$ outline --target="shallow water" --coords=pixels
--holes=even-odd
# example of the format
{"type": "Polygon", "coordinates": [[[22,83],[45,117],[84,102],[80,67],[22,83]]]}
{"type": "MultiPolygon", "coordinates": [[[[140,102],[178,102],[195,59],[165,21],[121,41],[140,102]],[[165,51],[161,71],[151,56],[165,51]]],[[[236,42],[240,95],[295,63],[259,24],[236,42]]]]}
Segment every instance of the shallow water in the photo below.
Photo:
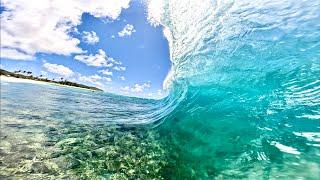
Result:
{"type": "Polygon", "coordinates": [[[114,179],[129,178],[156,179],[161,178],[160,170],[166,163],[165,159],[166,155],[156,131],[145,126],[128,126],[123,124],[126,118],[121,118],[126,113],[130,113],[130,109],[136,112],[142,107],[147,108],[142,104],[151,105],[153,101],[122,97],[96,92],[72,88],[50,85],[40,85],[24,83],[1,82],[1,134],[0,151],[1,155],[0,172],[0,178],[49,178],[53,179],[60,178],[109,178],[114,179]],[[117,118],[121,119],[121,124],[114,122],[117,118]],[[127,103],[130,108],[125,107],[127,103]],[[135,102],[134,106],[130,105],[135,102]]]}
{"type": "Polygon", "coordinates": [[[163,0],[163,6],[157,6],[154,18],[152,8],[148,8],[149,19],[165,27],[165,34],[169,42],[172,69],[164,84],[168,89],[168,96],[161,100],[151,100],[118,96],[110,94],[57,86],[20,83],[1,82],[1,107],[0,178],[20,177],[25,178],[120,179],[319,179],[320,175],[320,11],[320,2],[316,0],[305,1],[283,0],[250,1],[244,0],[234,1],[190,0],[163,0]]]}
{"type": "MultiPolygon", "coordinates": [[[[117,99],[119,105],[121,97],[97,92],[57,86],[1,82],[1,140],[0,145],[1,161],[0,166],[1,178],[61,178],[100,178],[119,179],[123,178],[160,179],[218,179],[233,178],[272,179],[278,178],[287,179],[297,178],[308,179],[318,179],[320,171],[319,121],[305,118],[287,120],[249,114],[235,104],[229,108],[219,103],[212,107],[208,107],[208,102],[216,101],[198,92],[196,96],[190,97],[186,96],[186,99],[192,98],[193,102],[184,107],[184,102],[159,125],[155,127],[143,125],[129,125],[112,121],[113,117],[108,116],[112,113],[117,114],[120,110],[99,111],[96,105],[102,103],[107,107],[108,101],[113,108],[113,100],[117,99]]],[[[148,100],[138,100],[147,104],[156,102],[148,100]]],[[[123,102],[131,99],[123,97],[123,102]]]]}

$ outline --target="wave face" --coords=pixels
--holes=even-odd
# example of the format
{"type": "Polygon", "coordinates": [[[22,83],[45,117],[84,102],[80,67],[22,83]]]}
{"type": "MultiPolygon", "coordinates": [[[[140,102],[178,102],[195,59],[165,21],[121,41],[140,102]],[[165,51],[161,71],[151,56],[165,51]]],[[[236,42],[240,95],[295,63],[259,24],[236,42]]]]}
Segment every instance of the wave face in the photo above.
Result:
{"type": "Polygon", "coordinates": [[[170,87],[171,93],[168,98],[177,100],[179,104],[159,127],[163,138],[170,148],[171,153],[168,177],[187,178],[191,176],[202,178],[252,178],[256,179],[267,178],[305,178],[316,179],[320,173],[320,29],[320,2],[316,0],[306,1],[296,1],[292,0],[278,1],[273,0],[261,1],[242,0],[238,1],[220,1],[204,0],[200,2],[196,0],[168,0],[161,3],[154,1],[149,2],[149,16],[150,22],[162,24],[165,28],[164,32],[169,41],[171,57],[173,68],[165,83],[165,87],[170,87]],[[179,94],[179,99],[174,97],[179,94]]]}
{"type": "Polygon", "coordinates": [[[234,1],[192,0],[165,0],[147,2],[149,22],[164,25],[164,34],[168,39],[173,67],[165,82],[169,92],[168,96],[161,100],[152,100],[133,98],[50,85],[41,85],[6,82],[1,79],[1,107],[0,160],[0,178],[48,179],[62,179],[68,177],[72,179],[240,179],[319,179],[320,171],[320,0],[301,1],[289,0],[280,1],[268,0],[254,2],[249,0],[234,1]]]}

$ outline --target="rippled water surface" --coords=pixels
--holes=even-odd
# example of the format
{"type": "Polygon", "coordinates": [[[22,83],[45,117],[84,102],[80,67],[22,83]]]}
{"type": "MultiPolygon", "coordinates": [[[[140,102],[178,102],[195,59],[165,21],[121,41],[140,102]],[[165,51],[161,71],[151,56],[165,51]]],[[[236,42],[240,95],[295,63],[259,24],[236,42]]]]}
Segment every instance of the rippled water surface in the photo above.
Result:
{"type": "Polygon", "coordinates": [[[53,179],[60,178],[104,178],[119,179],[128,178],[157,179],[161,178],[160,169],[166,164],[165,157],[165,152],[159,140],[159,136],[157,132],[144,126],[138,126],[129,125],[124,121],[131,117],[133,121],[142,109],[146,109],[155,103],[153,101],[122,97],[79,89],[58,86],[8,82],[1,80],[1,107],[0,178],[49,178],[53,179]],[[130,115],[131,111],[135,111],[134,115],[130,115]]]}
{"type": "MultiPolygon", "coordinates": [[[[200,178],[204,179],[221,178],[248,178],[259,179],[292,178],[315,179],[319,178],[320,146],[319,120],[308,117],[288,117],[269,112],[258,115],[248,113],[243,103],[238,104],[226,105],[223,101],[212,104],[207,103],[217,101],[214,97],[210,100],[206,94],[201,94],[198,88],[185,96],[186,102],[181,102],[174,112],[165,118],[164,122],[157,126],[131,124],[114,122],[112,114],[116,116],[124,113],[119,109],[130,110],[122,105],[129,101],[139,101],[133,109],[137,112],[137,106],[149,107],[148,105],[159,104],[154,101],[133,99],[85,90],[57,86],[7,82],[1,81],[1,135],[0,149],[1,157],[1,178],[9,178],[16,177],[37,179],[42,178],[102,178],[119,179],[123,178],[162,179],[179,179],[200,178]],[[108,110],[98,106],[103,104],[108,110]],[[115,99],[121,106],[114,104],[115,99]],[[190,104],[189,99],[193,99],[190,104]]],[[[254,111],[258,107],[252,107],[254,111]]]]}
{"type": "Polygon", "coordinates": [[[290,0],[278,1],[273,0],[259,1],[240,0],[236,1],[188,0],[165,0],[155,5],[153,1],[146,3],[148,17],[151,22],[162,25],[169,43],[172,68],[164,84],[168,89],[168,96],[161,100],[150,100],[118,96],[110,94],[58,86],[23,83],[16,83],[1,81],[1,105],[0,178],[20,177],[37,179],[41,178],[142,179],[319,179],[320,175],[320,4],[319,0],[299,1],[290,0]]]}

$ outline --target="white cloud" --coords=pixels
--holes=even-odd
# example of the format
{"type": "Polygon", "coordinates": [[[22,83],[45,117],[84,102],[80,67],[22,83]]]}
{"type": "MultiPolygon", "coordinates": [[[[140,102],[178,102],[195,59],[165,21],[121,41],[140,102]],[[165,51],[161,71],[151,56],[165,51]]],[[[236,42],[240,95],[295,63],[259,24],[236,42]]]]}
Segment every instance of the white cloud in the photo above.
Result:
{"type": "Polygon", "coordinates": [[[46,70],[52,73],[54,73],[65,77],[69,77],[73,75],[75,73],[72,70],[67,67],[64,67],[66,66],[56,64],[44,63],[43,66],[46,70]]]}
{"type": "Polygon", "coordinates": [[[120,14],[122,9],[128,8],[130,0],[97,0],[93,3],[90,1],[68,0],[45,0],[37,1],[15,0],[2,0],[1,4],[6,10],[1,13],[1,58],[18,59],[32,59],[36,53],[46,53],[62,55],[69,55],[73,53],[80,53],[84,51],[78,47],[80,40],[71,36],[72,32],[77,32],[76,27],[81,24],[81,17],[83,13],[88,13],[97,18],[107,18],[116,19],[120,14]]]}
{"type": "Polygon", "coordinates": [[[113,75],[112,71],[107,70],[109,69],[103,69],[105,70],[100,70],[99,72],[107,76],[113,76],[113,75]]]}
{"type": "Polygon", "coordinates": [[[126,91],[130,91],[130,87],[128,86],[124,86],[126,87],[121,87],[121,90],[126,91]]]}
{"type": "Polygon", "coordinates": [[[31,60],[35,58],[31,55],[27,55],[29,54],[22,52],[15,49],[12,49],[4,47],[1,46],[0,53],[1,51],[0,55],[1,53],[1,58],[9,58],[13,60],[31,60]]]}
{"type": "Polygon", "coordinates": [[[125,94],[129,94],[130,90],[130,87],[128,86],[124,86],[126,87],[121,87],[120,90],[125,94]]]}
{"type": "Polygon", "coordinates": [[[119,79],[123,81],[125,81],[126,80],[124,76],[120,76],[119,79]]]}
{"type": "Polygon", "coordinates": [[[96,86],[103,87],[103,84],[99,81],[103,79],[102,77],[96,74],[94,75],[86,76],[80,75],[78,79],[78,80],[82,82],[89,83],[96,86]]]}
{"type": "Polygon", "coordinates": [[[163,96],[163,91],[161,90],[157,90],[158,97],[159,95],[160,97],[163,96]]]}
{"type": "Polygon", "coordinates": [[[131,89],[132,92],[136,92],[137,93],[145,91],[144,90],[144,86],[139,84],[135,84],[131,89]]]}
{"type": "Polygon", "coordinates": [[[113,65],[113,63],[117,62],[117,61],[110,57],[107,57],[106,52],[101,49],[99,49],[97,54],[83,55],[85,54],[79,55],[77,55],[73,58],[80,61],[88,65],[88,66],[103,67],[112,67],[113,65]]]}
{"type": "Polygon", "coordinates": [[[165,4],[164,1],[160,0],[148,0],[147,14],[148,14],[147,18],[149,23],[154,26],[158,26],[160,24],[162,15],[164,14],[164,9],[165,4]]]}
{"type": "Polygon", "coordinates": [[[97,32],[91,31],[92,32],[83,31],[83,37],[82,37],[84,42],[88,43],[89,44],[95,44],[99,42],[99,38],[96,33],[97,32]]]}
{"type": "Polygon", "coordinates": [[[40,71],[40,75],[47,76],[47,72],[45,71],[40,71]]]}
{"type": "Polygon", "coordinates": [[[122,62],[118,61],[115,61],[114,64],[118,65],[122,65],[122,62]]]}
{"type": "Polygon", "coordinates": [[[144,83],[143,86],[146,88],[150,88],[151,86],[151,82],[146,82],[148,83],[144,83]]]}
{"type": "Polygon", "coordinates": [[[117,71],[125,71],[126,69],[126,67],[122,66],[115,66],[113,69],[117,71]]]}
{"type": "Polygon", "coordinates": [[[105,80],[108,82],[112,82],[112,78],[110,77],[104,77],[104,81],[105,80]]]}
{"type": "Polygon", "coordinates": [[[137,31],[135,30],[133,25],[129,24],[127,24],[122,31],[118,32],[118,36],[120,37],[129,36],[133,33],[137,31]]]}
{"type": "Polygon", "coordinates": [[[97,74],[91,75],[82,75],[79,73],[77,73],[77,74],[73,80],[77,82],[78,82],[89,85],[98,87],[103,89],[107,89],[106,88],[105,84],[112,82],[112,78],[110,77],[104,77],[97,74]]]}
{"type": "Polygon", "coordinates": [[[149,82],[141,84],[136,84],[131,88],[131,92],[140,93],[140,92],[144,92],[144,90],[151,87],[151,83],[149,82]]]}
{"type": "Polygon", "coordinates": [[[109,71],[108,69],[103,69],[105,70],[100,70],[99,72],[107,76],[113,76],[113,72],[109,71]]]}
{"type": "Polygon", "coordinates": [[[145,89],[149,89],[151,86],[151,82],[145,82],[147,83],[139,84],[137,83],[132,86],[131,88],[128,86],[122,87],[121,90],[126,93],[128,93],[130,91],[134,93],[140,93],[144,92],[145,89]]]}

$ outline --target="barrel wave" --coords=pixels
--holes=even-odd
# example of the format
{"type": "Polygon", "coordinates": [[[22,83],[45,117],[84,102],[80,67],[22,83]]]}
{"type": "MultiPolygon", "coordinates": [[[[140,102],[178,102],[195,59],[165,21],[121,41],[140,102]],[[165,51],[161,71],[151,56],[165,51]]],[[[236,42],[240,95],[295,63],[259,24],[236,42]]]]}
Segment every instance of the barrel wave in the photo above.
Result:
{"type": "Polygon", "coordinates": [[[320,175],[320,0],[297,1],[293,0],[233,0],[229,1],[215,0],[150,0],[145,3],[149,22],[156,26],[163,26],[170,50],[172,68],[163,84],[168,94],[165,98],[158,100],[133,98],[98,92],[94,93],[87,91],[49,85],[39,85],[1,82],[1,123],[3,130],[0,134],[0,178],[53,179],[59,178],[84,179],[319,179],[320,175]]]}
{"type": "Polygon", "coordinates": [[[149,18],[152,23],[164,25],[164,33],[168,39],[173,67],[165,82],[165,87],[169,87],[171,100],[179,94],[179,104],[169,115],[158,128],[166,144],[170,144],[169,177],[175,177],[179,179],[192,178],[210,179],[215,178],[248,179],[294,179],[298,178],[309,179],[317,179],[320,175],[320,33],[320,2],[315,0],[309,1],[295,1],[291,0],[279,1],[270,0],[264,1],[216,1],[208,0],[200,1],[162,1],[149,2],[149,18]],[[161,11],[154,7],[162,7],[161,11]]]}

